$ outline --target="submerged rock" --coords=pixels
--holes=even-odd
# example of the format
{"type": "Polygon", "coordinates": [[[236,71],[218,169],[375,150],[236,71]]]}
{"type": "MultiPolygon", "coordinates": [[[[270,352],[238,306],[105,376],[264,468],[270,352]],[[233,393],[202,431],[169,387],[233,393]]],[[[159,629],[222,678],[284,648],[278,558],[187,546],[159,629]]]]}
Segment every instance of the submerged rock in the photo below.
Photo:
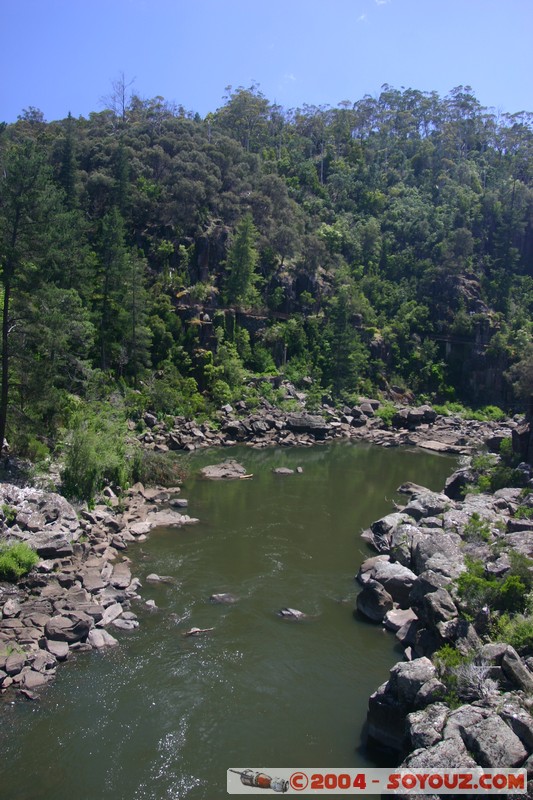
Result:
{"type": "Polygon", "coordinates": [[[287,619],[298,621],[302,620],[307,619],[307,615],[303,612],[297,609],[288,607],[280,609],[277,613],[279,617],[287,619]]]}
{"type": "Polygon", "coordinates": [[[238,597],[230,593],[216,593],[211,595],[209,599],[211,603],[222,604],[233,604],[238,601],[238,597]]]}

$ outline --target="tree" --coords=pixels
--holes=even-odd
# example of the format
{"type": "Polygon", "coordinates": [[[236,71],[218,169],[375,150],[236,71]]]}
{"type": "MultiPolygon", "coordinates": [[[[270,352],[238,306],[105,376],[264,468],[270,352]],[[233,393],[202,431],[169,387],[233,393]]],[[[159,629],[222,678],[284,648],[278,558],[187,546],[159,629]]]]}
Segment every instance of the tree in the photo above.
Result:
{"type": "Polygon", "coordinates": [[[251,214],[248,214],[238,223],[234,240],[229,251],[226,263],[228,274],[226,285],[226,292],[228,303],[245,303],[250,300],[251,292],[257,279],[255,271],[259,256],[255,245],[257,233],[251,214]]]}
{"type": "Polygon", "coordinates": [[[14,322],[11,318],[11,307],[13,295],[22,289],[32,276],[37,275],[36,264],[43,257],[49,226],[53,226],[53,219],[58,209],[58,199],[44,155],[35,141],[24,139],[20,141],[6,141],[0,156],[0,237],[2,301],[2,324],[1,347],[2,364],[0,402],[0,447],[3,446],[6,430],[10,389],[10,342],[14,322]]]}
{"type": "Polygon", "coordinates": [[[118,78],[111,82],[111,92],[107,95],[101,98],[102,104],[107,108],[112,111],[116,118],[120,118],[123,123],[126,119],[126,113],[129,107],[132,97],[130,90],[136,79],[134,78],[127,82],[124,72],[120,71],[118,78]]]}

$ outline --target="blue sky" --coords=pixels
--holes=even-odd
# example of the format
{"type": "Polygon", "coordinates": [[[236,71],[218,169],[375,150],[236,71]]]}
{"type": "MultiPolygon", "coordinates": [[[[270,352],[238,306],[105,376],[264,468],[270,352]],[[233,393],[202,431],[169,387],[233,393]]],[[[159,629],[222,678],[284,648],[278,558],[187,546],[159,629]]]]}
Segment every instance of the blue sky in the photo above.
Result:
{"type": "Polygon", "coordinates": [[[499,111],[533,110],[533,0],[0,0],[0,23],[3,35],[0,53],[0,119],[13,122],[24,107],[40,107],[48,121],[63,118],[70,111],[75,117],[102,109],[101,98],[110,92],[111,82],[123,72],[137,94],[145,98],[160,95],[202,115],[223,105],[226,85],[249,87],[254,80],[269,100],[290,109],[305,104],[332,104],[378,94],[383,83],[444,94],[457,85],[471,85],[480,103],[499,111]]]}

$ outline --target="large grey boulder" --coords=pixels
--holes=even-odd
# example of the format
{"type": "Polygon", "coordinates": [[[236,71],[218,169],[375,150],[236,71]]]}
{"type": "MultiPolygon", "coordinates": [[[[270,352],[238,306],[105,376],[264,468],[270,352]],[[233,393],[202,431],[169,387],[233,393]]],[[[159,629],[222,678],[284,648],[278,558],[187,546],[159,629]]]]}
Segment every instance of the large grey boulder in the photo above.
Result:
{"type": "Polygon", "coordinates": [[[51,559],[64,558],[73,554],[73,550],[72,545],[64,531],[52,533],[43,532],[34,534],[27,541],[43,559],[51,559]]]}
{"type": "Polygon", "coordinates": [[[473,473],[468,469],[461,469],[456,471],[446,479],[445,483],[444,494],[452,500],[459,500],[463,498],[464,491],[468,484],[473,482],[474,478],[473,473]]]}
{"type": "Polygon", "coordinates": [[[368,709],[366,730],[369,737],[385,747],[401,752],[404,748],[407,740],[407,734],[405,709],[395,696],[388,689],[388,683],[384,683],[370,696],[368,709]]]}
{"type": "Polygon", "coordinates": [[[393,607],[393,600],[391,596],[380,583],[374,580],[369,580],[357,597],[356,605],[359,612],[369,619],[375,622],[382,622],[385,616],[393,607]]]}
{"type": "Polygon", "coordinates": [[[411,569],[413,565],[413,552],[417,542],[426,535],[420,528],[410,523],[406,523],[400,525],[393,530],[390,539],[389,547],[392,560],[398,562],[411,569]]]}
{"type": "Polygon", "coordinates": [[[380,553],[389,553],[392,539],[394,533],[399,526],[413,521],[407,514],[396,512],[388,515],[372,523],[370,529],[362,532],[361,537],[370,544],[380,553]]]}
{"type": "Polygon", "coordinates": [[[391,561],[388,555],[380,555],[371,557],[365,560],[361,565],[356,576],[356,580],[362,585],[366,584],[369,581],[374,579],[374,569],[379,562],[387,562],[391,561]]]}
{"type": "Polygon", "coordinates": [[[456,739],[461,737],[461,731],[474,726],[490,716],[491,710],[483,707],[466,704],[456,709],[452,710],[448,715],[443,730],[443,738],[447,739],[451,738],[456,739]]]}
{"type": "Polygon", "coordinates": [[[46,637],[51,640],[73,643],[86,638],[94,623],[92,618],[82,613],[76,613],[72,612],[67,616],[53,616],[47,623],[45,627],[46,637]]]}
{"type": "Polygon", "coordinates": [[[419,520],[425,517],[431,517],[440,515],[449,509],[453,502],[444,494],[438,494],[428,490],[428,491],[413,494],[409,503],[404,509],[404,512],[416,520],[419,520]]]}
{"type": "Polygon", "coordinates": [[[465,569],[463,555],[461,549],[461,538],[457,534],[444,532],[439,529],[427,530],[428,535],[417,542],[414,553],[414,571],[419,574],[427,570],[441,573],[453,579],[459,576],[465,569]]]}
{"type": "Polygon", "coordinates": [[[530,713],[517,702],[509,699],[499,712],[500,716],[522,742],[529,752],[533,752],[533,718],[530,713]]]}
{"type": "Polygon", "coordinates": [[[233,459],[229,459],[224,462],[214,465],[209,465],[201,469],[200,472],[201,477],[212,480],[229,479],[238,479],[245,475],[246,475],[246,470],[243,466],[239,464],[233,459]]]}
{"type": "Polygon", "coordinates": [[[442,739],[442,735],[444,726],[449,710],[448,706],[442,703],[435,703],[425,708],[411,713],[407,715],[407,729],[412,748],[414,749],[430,747],[442,739]]]}
{"type": "Polygon", "coordinates": [[[410,601],[413,606],[417,608],[423,604],[425,596],[430,593],[434,592],[438,589],[445,588],[450,585],[451,579],[439,572],[435,572],[432,570],[426,570],[418,575],[417,579],[413,586],[410,597],[410,601]]]}
{"type": "Polygon", "coordinates": [[[507,725],[502,724],[502,719],[495,714],[473,726],[460,727],[460,733],[467,747],[474,755],[481,766],[492,768],[503,767],[516,767],[521,765],[528,756],[528,752],[519,738],[507,725]]]}
{"type": "Polygon", "coordinates": [[[449,593],[445,588],[439,588],[435,591],[425,595],[421,606],[418,612],[418,616],[424,621],[435,626],[441,622],[447,622],[458,617],[458,610],[449,593]]]}
{"type": "Polygon", "coordinates": [[[507,678],[511,681],[518,687],[527,693],[533,694],[533,676],[515,650],[509,645],[503,656],[501,664],[503,671],[507,678]]]}
{"type": "Polygon", "coordinates": [[[383,561],[378,561],[375,565],[373,571],[373,579],[382,585],[392,598],[394,602],[398,603],[402,608],[409,608],[409,596],[417,576],[408,568],[401,564],[383,561]]]}
{"type": "Polygon", "coordinates": [[[291,414],[286,417],[286,427],[291,431],[295,433],[309,433],[318,438],[324,438],[331,428],[324,418],[318,415],[303,414],[291,414]]]}
{"type": "Polygon", "coordinates": [[[434,770],[447,769],[472,769],[476,768],[477,764],[468,752],[461,738],[453,738],[440,741],[428,748],[422,748],[411,753],[400,766],[412,770],[417,769],[430,769],[434,770]]]}
{"type": "Polygon", "coordinates": [[[400,662],[393,667],[390,672],[389,689],[405,707],[412,706],[418,693],[422,686],[436,677],[436,669],[430,659],[424,657],[408,662],[400,662]]]}

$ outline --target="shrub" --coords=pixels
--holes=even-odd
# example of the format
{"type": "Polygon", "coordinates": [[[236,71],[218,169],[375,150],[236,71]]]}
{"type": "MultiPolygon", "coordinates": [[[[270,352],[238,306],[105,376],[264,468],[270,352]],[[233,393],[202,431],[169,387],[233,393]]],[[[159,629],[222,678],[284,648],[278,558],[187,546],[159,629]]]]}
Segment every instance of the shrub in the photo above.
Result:
{"type": "Polygon", "coordinates": [[[0,545],[0,580],[14,581],[17,580],[29,572],[32,568],[39,560],[37,553],[23,541],[12,545],[0,545]]]}
{"type": "Polygon", "coordinates": [[[2,514],[4,518],[5,524],[10,528],[15,522],[17,514],[16,509],[11,506],[7,504],[2,504],[1,509],[2,514]]]}
{"type": "Polygon", "coordinates": [[[135,452],[132,465],[132,480],[141,482],[146,485],[175,486],[184,480],[187,472],[185,456],[172,453],[156,453],[138,448],[135,452]]]}
{"type": "Polygon", "coordinates": [[[490,578],[485,577],[483,562],[470,559],[466,559],[467,571],[461,574],[456,581],[457,590],[466,612],[464,616],[474,616],[485,606],[489,606],[497,610],[515,614],[525,610],[528,599],[528,594],[533,584],[533,577],[529,569],[530,559],[512,551],[508,554],[512,566],[504,579],[490,578]]]}
{"type": "Polygon", "coordinates": [[[475,615],[485,606],[494,606],[494,601],[498,591],[498,582],[495,578],[488,579],[471,573],[467,571],[459,576],[457,580],[457,590],[460,597],[466,610],[465,616],[475,615]]]}
{"type": "Polygon", "coordinates": [[[98,491],[108,484],[123,488],[127,486],[131,477],[132,459],[126,444],[127,429],[122,415],[109,405],[93,405],[84,407],[74,418],[73,426],[68,435],[64,469],[62,473],[63,491],[68,497],[73,497],[90,502],[98,491]]]}
{"type": "Polygon", "coordinates": [[[515,575],[507,575],[499,587],[495,599],[496,608],[513,613],[519,612],[524,610],[527,601],[526,592],[526,587],[520,578],[515,575]]]}
{"type": "Polygon", "coordinates": [[[463,535],[466,541],[471,542],[478,542],[482,541],[487,542],[490,540],[491,536],[490,528],[486,520],[483,520],[477,512],[474,512],[471,516],[463,531],[463,535]]]}
{"type": "Polygon", "coordinates": [[[498,686],[497,682],[489,677],[489,673],[490,667],[486,665],[477,665],[471,661],[458,664],[453,670],[453,674],[455,678],[456,692],[459,698],[464,701],[470,702],[486,698],[493,694],[498,690],[498,686]]]}
{"type": "Polygon", "coordinates": [[[521,553],[514,550],[509,550],[508,555],[511,567],[508,574],[519,577],[524,585],[526,592],[530,592],[533,588],[533,560],[521,553]]]}
{"type": "Polygon", "coordinates": [[[375,412],[375,416],[382,420],[382,421],[387,428],[391,427],[393,418],[396,413],[396,409],[393,403],[383,403],[375,412]]]}
{"type": "Polygon", "coordinates": [[[529,654],[533,652],[533,616],[517,615],[511,618],[509,615],[503,615],[498,621],[494,632],[494,636],[510,644],[519,654],[524,655],[529,654]]]}
{"type": "Polygon", "coordinates": [[[529,506],[520,506],[516,511],[514,517],[520,519],[529,519],[533,518],[533,507],[529,506]]]}

